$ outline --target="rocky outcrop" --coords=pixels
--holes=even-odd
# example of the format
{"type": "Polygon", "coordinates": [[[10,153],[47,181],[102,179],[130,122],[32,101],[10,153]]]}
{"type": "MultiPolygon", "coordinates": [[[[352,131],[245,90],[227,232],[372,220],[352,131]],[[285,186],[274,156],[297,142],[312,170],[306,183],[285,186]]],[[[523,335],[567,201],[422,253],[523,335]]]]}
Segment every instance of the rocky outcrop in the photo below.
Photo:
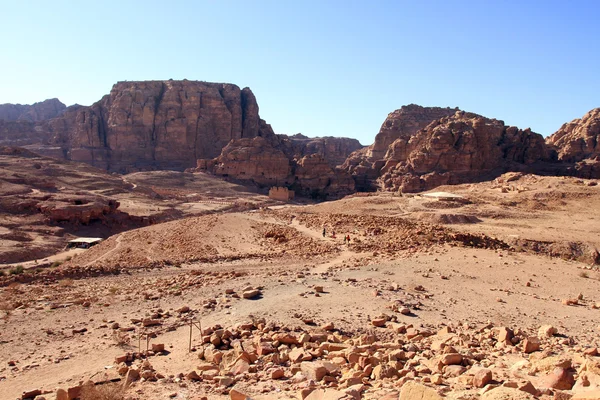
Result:
{"type": "Polygon", "coordinates": [[[355,186],[354,181],[349,173],[337,168],[332,168],[326,159],[322,156],[318,154],[313,154],[304,157],[297,161],[294,171],[294,178],[295,182],[292,186],[295,192],[308,197],[319,198],[337,198],[355,192],[355,186]]]}
{"type": "Polygon", "coordinates": [[[286,155],[291,159],[301,159],[302,157],[309,156],[314,154],[319,155],[327,161],[331,167],[341,166],[352,152],[364,148],[357,139],[338,137],[322,137],[310,138],[299,133],[291,136],[282,135],[278,135],[279,146],[286,155]]]}
{"type": "Polygon", "coordinates": [[[241,139],[233,140],[225,147],[220,155],[213,159],[200,159],[197,163],[197,168],[193,171],[207,171],[219,176],[255,184],[261,187],[281,186],[294,190],[296,194],[320,199],[335,198],[354,192],[355,188],[353,179],[347,172],[332,167],[324,157],[318,154],[313,154],[297,159],[288,157],[281,148],[280,142],[275,138],[268,139],[261,137],[257,137],[250,139],[241,139]]]}
{"type": "Polygon", "coordinates": [[[401,190],[405,192],[413,192],[425,190],[444,184],[455,184],[489,179],[507,171],[530,170],[535,163],[552,160],[551,151],[546,147],[542,136],[530,131],[507,126],[501,121],[487,118],[471,113],[458,111],[452,116],[435,121],[411,137],[404,137],[396,139],[389,148],[377,182],[381,188],[389,190],[401,190]]]}
{"type": "Polygon", "coordinates": [[[206,161],[210,167],[208,169],[215,174],[240,180],[250,180],[261,186],[285,186],[290,185],[293,181],[289,179],[291,171],[290,165],[290,161],[282,151],[274,147],[265,139],[260,137],[249,139],[240,139],[232,141],[223,149],[220,155],[216,159],[206,161]]]}
{"type": "Polygon", "coordinates": [[[84,162],[112,171],[124,172],[151,169],[169,169],[182,170],[195,165],[197,159],[217,157],[231,139],[250,138],[266,135],[273,135],[271,128],[259,118],[257,101],[249,88],[240,89],[237,85],[183,80],[179,81],[163,81],[121,82],[114,85],[109,95],[89,107],[74,107],[67,110],[64,115],[49,122],[49,128],[53,135],[52,142],[66,149],[67,159],[84,162]]]}
{"type": "Polygon", "coordinates": [[[578,162],[587,159],[600,160],[600,107],[587,112],[581,119],[576,119],[568,123],[563,124],[561,128],[551,136],[547,138],[546,143],[556,148],[559,160],[567,162],[578,162]]]}
{"type": "Polygon", "coordinates": [[[556,150],[559,161],[569,164],[567,174],[585,178],[600,178],[600,108],[596,108],[585,114],[582,119],[577,119],[565,124],[556,132],[545,140],[547,144],[556,150]]]}
{"type": "Polygon", "coordinates": [[[65,104],[54,98],[30,105],[12,104],[0,104],[0,120],[11,121],[21,121],[38,122],[48,120],[59,116],[66,108],[65,104]]]}
{"type": "Polygon", "coordinates": [[[391,144],[399,138],[408,139],[418,131],[424,128],[431,122],[454,114],[458,109],[434,107],[424,107],[414,104],[410,104],[390,113],[382,125],[372,145],[354,152],[347,158],[342,167],[354,176],[357,187],[361,190],[376,190],[376,180],[380,174],[380,170],[384,163],[384,159],[391,144]]]}
{"type": "Polygon", "coordinates": [[[35,123],[28,121],[11,121],[0,119],[0,145],[21,146],[42,142],[48,140],[43,133],[41,128],[37,127],[35,123]]]}
{"type": "Polygon", "coordinates": [[[418,131],[424,128],[431,122],[435,120],[453,115],[458,109],[435,107],[424,107],[414,104],[410,104],[390,113],[384,122],[375,138],[374,144],[367,149],[366,156],[371,160],[376,160],[383,159],[387,152],[390,145],[397,139],[408,139],[418,131]]]}

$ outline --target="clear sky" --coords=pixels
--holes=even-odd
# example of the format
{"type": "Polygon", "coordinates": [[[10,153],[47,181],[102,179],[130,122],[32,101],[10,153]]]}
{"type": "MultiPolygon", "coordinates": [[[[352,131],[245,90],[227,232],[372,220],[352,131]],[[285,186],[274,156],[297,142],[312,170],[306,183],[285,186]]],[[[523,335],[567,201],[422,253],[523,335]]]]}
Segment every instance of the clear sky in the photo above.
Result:
{"type": "Polygon", "coordinates": [[[0,103],[31,103],[55,96],[68,105],[75,103],[90,105],[109,92],[113,84],[121,80],[183,79],[233,83],[251,88],[258,99],[261,115],[278,133],[356,137],[364,144],[370,144],[388,113],[406,104],[458,107],[547,135],[565,123],[600,105],[600,1],[526,1],[426,1],[330,1],[286,0],[264,1],[154,1],[0,0],[1,24],[0,103]]]}

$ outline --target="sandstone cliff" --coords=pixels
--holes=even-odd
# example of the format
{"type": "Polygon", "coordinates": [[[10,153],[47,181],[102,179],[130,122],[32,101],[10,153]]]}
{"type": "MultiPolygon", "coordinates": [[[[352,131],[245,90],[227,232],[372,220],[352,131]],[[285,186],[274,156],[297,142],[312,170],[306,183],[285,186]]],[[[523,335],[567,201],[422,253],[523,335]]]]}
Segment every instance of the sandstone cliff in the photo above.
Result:
{"type": "Polygon", "coordinates": [[[331,167],[341,166],[352,152],[364,148],[357,139],[338,137],[322,137],[310,138],[301,134],[292,135],[292,136],[282,135],[277,135],[279,146],[290,159],[301,159],[302,157],[309,156],[314,154],[319,155],[327,161],[331,167]]]}
{"type": "Polygon", "coordinates": [[[219,176],[254,184],[260,187],[283,186],[294,190],[296,194],[320,199],[335,198],[355,192],[355,186],[352,177],[345,171],[332,167],[326,159],[319,154],[312,154],[299,158],[290,158],[282,149],[281,138],[273,137],[266,138],[260,137],[232,140],[223,150],[219,156],[213,159],[198,159],[196,171],[207,171],[219,176]]]}
{"type": "Polygon", "coordinates": [[[0,104],[0,120],[11,121],[23,121],[38,122],[54,118],[60,115],[67,107],[55,97],[54,99],[50,99],[30,105],[12,104],[0,104]]]}
{"type": "Polygon", "coordinates": [[[487,118],[471,113],[457,111],[454,115],[433,122],[410,137],[402,137],[395,140],[389,148],[377,182],[382,189],[410,192],[423,191],[443,184],[455,184],[490,179],[506,171],[523,170],[531,170],[531,166],[537,163],[552,160],[552,152],[547,148],[541,135],[532,132],[528,129],[524,130],[507,126],[501,121],[487,118]]]}
{"type": "Polygon", "coordinates": [[[561,128],[551,136],[547,138],[546,143],[557,148],[558,160],[569,162],[578,162],[587,159],[594,159],[600,161],[600,107],[587,112],[581,119],[576,119],[568,123],[563,124],[561,128]]]}
{"type": "Polygon", "coordinates": [[[197,159],[216,157],[230,140],[273,134],[271,128],[259,118],[257,101],[249,88],[240,89],[237,85],[194,81],[168,81],[120,82],[114,85],[110,93],[90,107],[75,107],[65,111],[64,115],[49,122],[49,128],[53,135],[53,142],[66,149],[68,159],[85,162],[112,171],[124,172],[148,169],[183,169],[194,166],[197,159]]]}
{"type": "Polygon", "coordinates": [[[372,145],[354,152],[347,158],[342,167],[353,175],[360,190],[376,190],[376,180],[380,174],[380,170],[384,163],[384,159],[391,144],[397,139],[402,138],[406,139],[410,137],[433,121],[454,114],[458,109],[434,107],[424,107],[414,104],[410,104],[390,113],[382,125],[372,145]]]}
{"type": "Polygon", "coordinates": [[[566,174],[586,178],[600,178],[600,108],[596,108],[585,114],[581,119],[577,119],[565,124],[556,132],[546,139],[546,143],[557,152],[558,158],[561,162],[568,164],[566,174]]]}

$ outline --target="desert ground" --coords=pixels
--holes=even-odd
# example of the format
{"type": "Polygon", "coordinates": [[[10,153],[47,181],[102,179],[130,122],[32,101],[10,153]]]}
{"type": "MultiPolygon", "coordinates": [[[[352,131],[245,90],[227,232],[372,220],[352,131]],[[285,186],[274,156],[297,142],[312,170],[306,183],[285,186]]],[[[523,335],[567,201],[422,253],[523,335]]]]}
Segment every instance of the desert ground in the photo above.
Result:
{"type": "MultiPolygon", "coordinates": [[[[157,172],[125,175],[118,196],[122,212],[147,216],[167,209],[178,216],[142,227],[106,233],[106,241],[42,269],[19,260],[34,271],[0,277],[0,399],[93,399],[418,399],[546,399],[589,398],[600,389],[600,273],[597,268],[600,244],[600,188],[595,180],[508,173],[491,182],[440,187],[422,194],[363,193],[319,204],[275,203],[256,193],[245,192],[233,184],[209,184],[199,175],[157,172]],[[222,206],[243,200],[254,204],[245,210],[222,206]]],[[[50,249],[60,254],[58,244],[50,249]]],[[[86,232],[94,227],[80,226],[86,232]]]]}

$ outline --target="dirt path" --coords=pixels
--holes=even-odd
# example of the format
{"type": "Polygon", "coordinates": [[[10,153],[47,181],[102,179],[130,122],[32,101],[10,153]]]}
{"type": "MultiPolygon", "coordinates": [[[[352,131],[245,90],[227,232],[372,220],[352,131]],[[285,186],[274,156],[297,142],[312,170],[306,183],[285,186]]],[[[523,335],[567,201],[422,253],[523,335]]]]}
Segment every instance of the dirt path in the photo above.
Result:
{"type": "Polygon", "coordinates": [[[89,262],[84,265],[86,267],[96,262],[106,258],[119,249],[121,245],[122,235],[123,234],[119,234],[115,240],[116,241],[116,245],[110,250],[101,256],[89,262]]]}

